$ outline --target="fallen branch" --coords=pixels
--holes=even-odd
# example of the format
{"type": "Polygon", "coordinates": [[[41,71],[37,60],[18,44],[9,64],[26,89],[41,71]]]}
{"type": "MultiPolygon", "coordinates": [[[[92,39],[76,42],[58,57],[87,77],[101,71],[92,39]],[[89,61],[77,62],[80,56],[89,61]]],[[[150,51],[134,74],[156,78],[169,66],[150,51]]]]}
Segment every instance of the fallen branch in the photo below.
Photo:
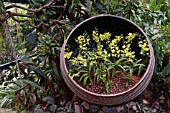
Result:
{"type": "MultiPolygon", "coordinates": [[[[34,28],[38,28],[42,25],[47,26],[45,27],[49,27],[51,26],[55,23],[59,24],[60,25],[66,24],[64,23],[59,21],[59,20],[63,15],[62,13],[59,18],[56,20],[57,19],[52,20],[52,22],[48,24],[43,22],[41,22],[37,25],[33,24],[31,20],[30,19],[26,19],[20,20],[17,18],[18,16],[30,18],[34,18],[34,16],[27,14],[23,14],[13,13],[9,11],[5,12],[8,13],[5,17],[4,15],[4,18],[0,20],[0,25],[5,21],[10,18],[11,18],[16,21],[19,22],[29,22],[30,25],[34,28]]],[[[7,10],[11,8],[15,8],[13,7],[18,8],[25,10],[29,12],[32,12],[38,14],[38,12],[39,12],[43,9],[51,6],[57,2],[59,2],[59,0],[53,0],[43,6],[37,9],[33,9],[17,5],[18,4],[13,4],[6,7],[6,11],[7,10]]],[[[64,6],[60,6],[60,5],[56,7],[66,9],[66,7],[64,6]]]]}
{"type": "Polygon", "coordinates": [[[21,6],[17,5],[18,4],[14,4],[7,6],[6,5],[6,10],[11,9],[9,8],[14,8],[14,7],[18,8],[32,12],[36,13],[43,9],[52,5],[57,2],[55,1],[57,0],[53,0],[43,6],[37,9],[32,9],[21,6]]]}
{"type": "Polygon", "coordinates": [[[33,24],[31,20],[27,19],[20,20],[15,17],[16,16],[21,16],[26,17],[33,18],[33,16],[25,14],[22,14],[12,13],[9,11],[8,10],[8,15],[3,18],[5,19],[0,20],[0,22],[6,21],[7,19],[11,17],[12,19],[18,22],[29,22],[32,27],[34,28],[38,28],[42,25],[47,26],[45,27],[50,27],[51,26],[55,23],[62,25],[66,24],[64,22],[60,22],[60,21],[55,19],[53,20],[52,21],[52,22],[48,24],[43,22],[41,22],[37,25],[33,24]]]}

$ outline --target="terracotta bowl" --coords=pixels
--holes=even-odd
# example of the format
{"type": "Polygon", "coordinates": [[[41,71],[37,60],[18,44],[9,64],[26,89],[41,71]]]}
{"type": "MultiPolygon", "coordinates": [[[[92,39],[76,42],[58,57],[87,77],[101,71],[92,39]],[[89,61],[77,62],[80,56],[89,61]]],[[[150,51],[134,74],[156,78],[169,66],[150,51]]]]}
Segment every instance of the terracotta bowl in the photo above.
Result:
{"type": "MultiPolygon", "coordinates": [[[[101,14],[103,15],[98,15],[90,18],[84,21],[79,24],[71,31],[63,45],[62,48],[60,56],[60,66],[62,75],[64,79],[64,80],[70,89],[80,98],[90,103],[102,105],[116,105],[121,104],[133,99],[143,92],[148,85],[151,79],[154,69],[155,61],[153,49],[152,45],[149,39],[141,28],[137,25],[131,21],[124,18],[112,15],[106,14],[101,14]],[[68,71],[71,67],[68,63],[68,62],[64,57],[66,43],[69,43],[71,51],[73,51],[73,56],[77,56],[77,51],[78,45],[75,44],[74,38],[75,38],[84,33],[85,31],[91,33],[96,27],[100,33],[109,32],[113,34],[111,35],[118,35],[116,36],[123,34],[127,35],[128,33],[132,33],[137,32],[143,35],[147,40],[149,44],[150,54],[150,55],[147,68],[139,82],[134,85],[134,86],[127,90],[126,91],[115,94],[99,94],[91,92],[85,89],[76,83],[71,77],[68,73],[68,71]]],[[[139,53],[137,49],[136,51],[134,46],[134,48],[135,52],[139,53]]]]}

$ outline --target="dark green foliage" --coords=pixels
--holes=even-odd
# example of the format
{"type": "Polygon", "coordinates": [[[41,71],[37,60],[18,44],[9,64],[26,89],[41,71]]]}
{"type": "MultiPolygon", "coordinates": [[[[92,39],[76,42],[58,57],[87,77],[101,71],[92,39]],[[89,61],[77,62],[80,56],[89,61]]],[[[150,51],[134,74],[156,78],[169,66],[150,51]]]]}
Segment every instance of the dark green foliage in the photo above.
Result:
{"type": "MultiPolygon", "coordinates": [[[[72,96],[72,94],[64,83],[59,72],[55,62],[53,60],[46,56],[45,57],[41,56],[42,61],[37,61],[37,63],[33,62],[29,59],[26,57],[21,58],[21,63],[19,63],[20,71],[23,77],[24,78],[20,79],[17,77],[13,77],[13,79],[8,81],[3,82],[3,83],[0,87],[1,90],[0,95],[1,107],[6,107],[11,108],[15,107],[15,109],[19,111],[23,108],[30,111],[31,110],[35,111],[38,109],[46,110],[51,111],[60,111],[59,108],[64,107],[61,111],[64,110],[69,111],[67,112],[72,112],[72,108],[71,107],[67,108],[65,108],[70,103],[64,103],[62,106],[60,102],[68,100],[70,100],[69,96],[72,96]],[[48,99],[52,99],[54,101],[48,101],[48,99]],[[46,109],[42,108],[43,105],[46,109]],[[37,106],[39,105],[40,107],[37,106]]],[[[11,73],[11,76],[15,76],[15,75],[11,73]]]]}
{"type": "MultiPolygon", "coordinates": [[[[170,61],[164,69],[163,69],[162,73],[161,73],[163,77],[165,77],[170,74],[170,61]]],[[[170,82],[170,81],[169,80],[169,82],[170,82]]]]}
{"type": "Polygon", "coordinates": [[[36,47],[37,43],[36,29],[34,30],[29,34],[27,35],[26,40],[26,45],[27,51],[31,51],[36,47]]]}
{"type": "MultiPolygon", "coordinates": [[[[29,35],[26,39],[23,38],[23,42],[22,47],[19,45],[16,46],[19,51],[22,48],[27,47],[28,51],[34,49],[38,56],[28,59],[27,57],[23,57],[21,62],[19,65],[20,69],[19,72],[16,66],[11,66],[6,69],[0,69],[1,80],[2,84],[0,86],[0,103],[1,107],[15,108],[17,111],[21,111],[24,109],[31,112],[56,112],[54,111],[63,112],[72,112],[71,104],[67,101],[72,98],[72,93],[67,87],[64,83],[60,73],[59,62],[59,55],[61,46],[64,40],[73,27],[82,21],[94,15],[103,13],[107,13],[116,15],[124,17],[131,20],[141,27],[145,32],[150,39],[153,45],[156,59],[155,70],[152,81],[151,81],[153,92],[153,102],[161,95],[157,92],[164,91],[167,96],[170,92],[170,68],[169,57],[166,52],[170,49],[168,42],[170,42],[170,7],[167,0],[161,0],[158,2],[154,2],[154,0],[150,0],[150,4],[143,3],[138,0],[73,0],[75,1],[67,0],[57,0],[59,1],[49,7],[45,8],[37,13],[27,12],[35,17],[31,21],[36,25],[40,23],[40,22],[44,22],[50,24],[53,19],[57,19],[61,22],[65,22],[64,25],[54,23],[51,27],[46,27],[42,25],[38,28],[36,28],[36,32],[33,33],[33,35],[29,35]],[[58,7],[60,6],[66,7],[67,8],[58,7]],[[25,44],[25,40],[28,42],[25,44]],[[20,74],[22,78],[19,77],[20,74]]],[[[46,4],[52,0],[30,0],[29,8],[37,9],[46,4]]],[[[33,29],[28,22],[20,23],[24,31],[22,31],[25,36],[30,33],[31,33],[33,29]]],[[[2,0],[0,2],[0,10],[5,14],[5,9],[2,5],[2,0]]],[[[15,37],[16,33],[12,31],[12,36],[15,37]]],[[[106,84],[106,91],[107,89],[110,84],[106,84]]],[[[28,53],[23,52],[24,55],[28,53]]],[[[17,41],[13,40],[17,43],[17,41]]]]}
{"type": "MultiPolygon", "coordinates": [[[[1,0],[0,3],[0,14],[5,14],[6,11],[4,5],[3,4],[3,0],[1,0]]],[[[1,17],[0,16],[0,18],[1,18],[1,17]]]]}

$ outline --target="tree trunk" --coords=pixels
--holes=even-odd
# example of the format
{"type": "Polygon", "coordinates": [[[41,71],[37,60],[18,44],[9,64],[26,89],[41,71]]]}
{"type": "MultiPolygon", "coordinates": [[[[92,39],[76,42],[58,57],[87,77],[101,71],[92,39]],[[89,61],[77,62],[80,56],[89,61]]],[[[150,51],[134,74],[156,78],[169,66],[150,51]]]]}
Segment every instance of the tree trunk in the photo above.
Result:
{"type": "MultiPolygon", "coordinates": [[[[10,39],[11,38],[12,40],[10,32],[7,22],[8,21],[4,21],[4,22],[1,23],[0,21],[0,57],[1,63],[4,62],[11,60],[14,58],[13,55],[13,50],[12,45],[10,39]]],[[[4,1],[2,0],[0,0],[0,19],[1,21],[4,17],[6,13],[6,10],[4,6],[4,1]]]]}
{"type": "MultiPolygon", "coordinates": [[[[0,23],[0,52],[2,52],[5,48],[5,43],[4,39],[5,35],[5,28],[4,23],[0,23]]],[[[3,18],[5,14],[5,10],[3,2],[3,0],[0,0],[0,20],[3,19],[3,18]]]]}

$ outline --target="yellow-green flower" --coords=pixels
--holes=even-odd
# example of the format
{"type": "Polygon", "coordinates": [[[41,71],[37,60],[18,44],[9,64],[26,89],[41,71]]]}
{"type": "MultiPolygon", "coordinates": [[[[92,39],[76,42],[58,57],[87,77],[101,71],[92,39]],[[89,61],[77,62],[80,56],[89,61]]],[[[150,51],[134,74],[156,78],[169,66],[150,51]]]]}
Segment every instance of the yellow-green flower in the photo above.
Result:
{"type": "Polygon", "coordinates": [[[103,74],[103,77],[106,77],[106,74],[103,74]]]}
{"type": "Polygon", "coordinates": [[[123,49],[127,47],[125,46],[124,44],[122,47],[123,49]]]}
{"type": "Polygon", "coordinates": [[[101,41],[108,40],[110,39],[111,33],[107,32],[103,34],[99,34],[101,35],[99,36],[101,41]]]}
{"type": "Polygon", "coordinates": [[[146,39],[144,40],[142,40],[138,42],[138,44],[141,49],[141,50],[140,54],[143,55],[147,55],[147,54],[149,50],[149,44],[148,44],[146,39]]]}
{"type": "Polygon", "coordinates": [[[65,58],[69,59],[71,56],[73,52],[72,51],[70,52],[65,52],[64,57],[65,58]]]}
{"type": "Polygon", "coordinates": [[[75,73],[77,74],[74,74],[71,76],[72,78],[80,76],[79,75],[79,73],[75,73]]]}
{"type": "Polygon", "coordinates": [[[91,61],[90,64],[92,66],[98,62],[95,61],[91,61]]]}
{"type": "Polygon", "coordinates": [[[73,58],[72,60],[71,58],[71,64],[74,65],[79,64],[79,60],[78,62],[77,59],[73,58]]]}
{"type": "Polygon", "coordinates": [[[104,54],[107,55],[108,53],[104,48],[104,54]]]}
{"type": "Polygon", "coordinates": [[[133,62],[133,60],[131,58],[127,59],[131,62],[133,62]]]}

